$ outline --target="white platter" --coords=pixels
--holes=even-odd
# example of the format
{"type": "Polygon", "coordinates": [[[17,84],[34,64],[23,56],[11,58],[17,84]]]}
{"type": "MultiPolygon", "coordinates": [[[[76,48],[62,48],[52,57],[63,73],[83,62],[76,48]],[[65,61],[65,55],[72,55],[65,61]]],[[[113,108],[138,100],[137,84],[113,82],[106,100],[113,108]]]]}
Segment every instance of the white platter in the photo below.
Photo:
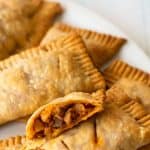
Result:
{"type": "MultiPolygon", "coordinates": [[[[75,3],[71,2],[68,0],[58,0],[61,2],[65,9],[65,12],[61,19],[64,22],[66,22],[75,26],[78,26],[95,30],[100,32],[109,33],[109,34],[121,36],[127,38],[128,40],[127,44],[124,46],[120,52],[117,57],[122,59],[131,64],[144,70],[149,72],[150,70],[150,59],[145,54],[142,49],[141,49],[130,39],[129,39],[127,35],[126,35],[111,23],[103,18],[103,17],[98,15],[83,7],[75,3]]],[[[24,135],[25,133],[25,124],[20,122],[14,122],[1,126],[0,129],[0,139],[5,138],[11,136],[20,135],[24,135]]]]}

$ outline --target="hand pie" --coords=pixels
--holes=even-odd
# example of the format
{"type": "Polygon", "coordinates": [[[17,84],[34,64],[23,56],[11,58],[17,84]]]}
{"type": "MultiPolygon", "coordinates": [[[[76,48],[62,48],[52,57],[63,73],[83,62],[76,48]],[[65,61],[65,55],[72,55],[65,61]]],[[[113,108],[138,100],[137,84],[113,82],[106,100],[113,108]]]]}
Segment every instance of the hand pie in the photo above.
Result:
{"type": "Polygon", "coordinates": [[[50,26],[53,24],[54,20],[58,14],[59,14],[63,11],[59,3],[53,2],[43,2],[43,4],[41,6],[32,18],[32,28],[31,32],[29,36],[30,38],[29,37],[27,44],[26,42],[25,48],[29,48],[34,46],[38,46],[41,41],[43,37],[46,33],[50,26]]]}
{"type": "Polygon", "coordinates": [[[26,116],[34,112],[38,108],[43,105],[48,103],[55,98],[63,96],[71,92],[80,91],[90,93],[95,91],[99,89],[105,89],[105,82],[101,74],[94,66],[86,51],[84,44],[79,36],[75,34],[71,34],[59,38],[55,41],[51,42],[47,45],[27,50],[19,54],[13,56],[5,60],[0,62],[0,111],[0,124],[26,116]]]}
{"type": "Polygon", "coordinates": [[[122,89],[129,97],[134,98],[134,99],[139,98],[140,101],[141,99],[140,103],[142,103],[147,110],[148,111],[150,112],[150,87],[147,85],[138,81],[134,81],[126,78],[123,78],[121,79],[112,86],[114,87],[118,87],[122,89]]]}
{"type": "Polygon", "coordinates": [[[6,58],[7,57],[15,51],[16,47],[21,47],[25,43],[27,35],[30,31],[30,29],[29,18],[24,15],[21,10],[17,6],[18,3],[14,3],[18,1],[13,1],[15,2],[8,0],[10,1],[1,0],[0,3],[0,18],[1,22],[0,31],[0,44],[1,42],[0,49],[0,59],[6,58]]]}
{"type": "Polygon", "coordinates": [[[25,150],[29,150],[31,149],[36,150],[37,148],[47,150],[96,150],[95,140],[95,132],[93,120],[89,120],[87,121],[82,123],[66,132],[65,132],[59,136],[53,139],[46,138],[40,139],[27,140],[27,141],[25,144],[25,150]]]}
{"type": "MultiPolygon", "coordinates": [[[[97,134],[98,147],[103,150],[136,150],[144,145],[145,145],[150,142],[150,129],[148,125],[147,126],[147,127],[140,124],[136,119],[138,118],[133,118],[136,116],[132,116],[129,111],[130,111],[130,105],[126,110],[125,112],[124,107],[127,107],[127,104],[122,105],[122,107],[118,108],[116,105],[112,104],[108,104],[105,111],[100,115],[96,118],[97,134]]],[[[131,112],[134,111],[136,111],[136,107],[134,108],[133,109],[131,105],[131,112]]]]}
{"type": "Polygon", "coordinates": [[[106,68],[103,73],[104,77],[106,81],[107,86],[110,87],[117,81],[122,78],[127,78],[132,80],[139,81],[149,86],[150,86],[150,74],[147,73],[141,70],[129,65],[129,64],[126,63],[121,60],[116,60],[106,68]]]}
{"type": "MultiPolygon", "coordinates": [[[[147,144],[150,144],[150,115],[145,109],[143,105],[138,102],[138,100],[131,99],[127,96],[123,90],[117,87],[112,87],[111,89],[107,91],[107,101],[117,104],[120,109],[121,110],[115,113],[114,116],[118,116],[118,120],[117,118],[113,120],[110,119],[110,114],[113,116],[113,112],[109,112],[108,115],[107,119],[109,127],[108,128],[110,133],[115,134],[114,136],[118,139],[113,138],[115,141],[116,139],[116,144],[121,148],[119,149],[123,149],[123,146],[125,146],[127,150],[136,150],[141,147],[147,144]],[[123,113],[125,114],[127,115],[123,115],[123,113]],[[122,124],[121,122],[122,119],[122,124]],[[114,129],[113,127],[114,125],[114,129]],[[120,145],[119,143],[120,141],[120,145]]],[[[100,126],[102,127],[102,129],[105,127],[100,125],[102,125],[103,121],[101,117],[98,128],[100,126]]],[[[106,123],[105,125],[106,129],[107,131],[106,123]]],[[[112,135],[109,137],[113,137],[113,135],[112,135]]],[[[100,132],[99,132],[100,134],[102,133],[100,132]]],[[[107,133],[104,134],[107,135],[107,133]]]]}
{"type": "MultiPolygon", "coordinates": [[[[136,150],[141,147],[149,143],[150,141],[150,133],[149,124],[146,125],[149,121],[147,117],[147,121],[144,117],[142,118],[141,116],[142,122],[139,121],[135,115],[131,115],[136,111],[137,107],[139,111],[142,110],[143,112],[143,107],[139,104],[135,102],[138,105],[131,107],[132,109],[130,110],[127,104],[124,103],[125,101],[117,104],[113,103],[107,103],[105,108],[104,111],[95,116],[91,119],[84,122],[64,133],[54,139],[49,140],[49,138],[28,140],[25,145],[27,146],[25,146],[27,150],[31,149],[42,148],[46,150],[61,150],[59,149],[66,150],[70,149],[73,150],[100,150],[98,149],[107,150],[136,150]],[[123,105],[118,105],[118,104],[122,104],[123,105]]],[[[144,110],[145,114],[145,118],[146,117],[146,113],[144,110]]]]}
{"type": "Polygon", "coordinates": [[[0,18],[1,22],[0,31],[0,43],[1,41],[0,50],[0,59],[3,59],[15,53],[21,49],[28,48],[27,43],[31,43],[28,41],[34,41],[30,44],[30,48],[32,46],[38,45],[42,37],[45,33],[48,27],[46,27],[50,24],[48,23],[53,20],[57,14],[61,13],[62,10],[59,4],[52,2],[43,2],[43,0],[24,0],[26,1],[18,0],[8,0],[10,1],[1,0],[0,3],[0,18]],[[49,13],[42,13],[45,11],[49,12],[49,13]],[[40,32],[40,35],[37,33],[38,32],[40,32]],[[50,13],[49,11],[49,9],[51,9],[50,13]],[[39,28],[39,29],[37,32],[37,28],[39,28]],[[39,24],[40,21],[40,26],[39,24]],[[40,27],[43,26],[45,27],[40,27]]]}
{"type": "Polygon", "coordinates": [[[73,32],[80,34],[86,44],[88,51],[88,52],[96,66],[100,68],[103,64],[112,58],[119,50],[126,40],[122,38],[117,37],[106,34],[100,33],[96,33],[96,32],[84,29],[78,28],[73,27],[66,24],[61,23],[57,23],[49,30],[47,34],[43,40],[41,44],[42,45],[46,43],[51,40],[56,38],[62,34],[67,34],[73,32]]]}
{"type": "Polygon", "coordinates": [[[97,98],[87,93],[75,92],[68,95],[62,98],[58,98],[54,100],[48,104],[43,106],[34,112],[34,113],[30,118],[27,123],[26,130],[26,135],[28,139],[43,137],[48,136],[51,138],[53,138],[57,136],[68,129],[73,127],[78,124],[82,121],[86,120],[90,117],[94,115],[94,114],[103,110],[103,107],[104,93],[102,89],[100,96],[97,98]]]}
{"type": "Polygon", "coordinates": [[[1,0],[0,2],[2,6],[3,4],[6,5],[8,7],[10,8],[8,9],[15,9],[22,12],[22,14],[24,14],[26,16],[30,16],[34,15],[34,14],[39,8],[43,2],[43,0],[28,0],[24,1],[20,0],[8,0],[10,1],[1,0]]]}
{"type": "Polygon", "coordinates": [[[89,120],[85,122],[84,122],[77,126],[62,134],[54,139],[44,138],[29,140],[27,139],[23,136],[15,137],[0,141],[0,150],[44,150],[69,150],[67,149],[76,150],[96,150],[95,147],[95,129],[93,120],[89,120]]]}
{"type": "MultiPolygon", "coordinates": [[[[107,103],[104,111],[95,116],[89,120],[86,121],[73,128],[57,137],[53,139],[46,138],[46,137],[38,139],[27,140],[23,143],[22,147],[24,147],[24,150],[34,150],[38,149],[51,150],[69,150],[67,149],[76,150],[100,150],[98,149],[107,150],[121,150],[119,149],[126,150],[136,150],[142,146],[147,145],[150,141],[150,135],[149,124],[145,124],[149,122],[145,114],[145,119],[142,115],[141,119],[141,123],[135,116],[134,112],[138,112],[137,109],[140,112],[136,114],[140,114],[142,109],[143,114],[144,113],[146,113],[141,105],[141,104],[134,102],[137,104],[129,109],[131,105],[128,106],[129,103],[125,104],[126,100],[125,101],[116,103],[107,103]]],[[[19,149],[14,149],[17,150],[19,149]]]]}

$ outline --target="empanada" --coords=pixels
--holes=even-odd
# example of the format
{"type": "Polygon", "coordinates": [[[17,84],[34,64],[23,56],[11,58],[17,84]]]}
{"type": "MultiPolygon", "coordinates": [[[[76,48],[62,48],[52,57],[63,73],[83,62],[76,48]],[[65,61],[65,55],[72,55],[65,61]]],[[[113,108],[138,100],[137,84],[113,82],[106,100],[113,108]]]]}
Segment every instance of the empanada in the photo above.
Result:
{"type": "MultiPolygon", "coordinates": [[[[114,103],[107,103],[106,107],[105,107],[104,111],[95,116],[91,119],[86,121],[64,133],[57,137],[57,138],[50,140],[48,138],[40,139],[41,140],[34,139],[26,142],[25,146],[27,150],[31,149],[42,148],[46,150],[57,150],[61,149],[66,150],[70,149],[73,150],[100,150],[98,149],[107,150],[121,150],[119,149],[126,150],[136,150],[141,147],[149,143],[150,141],[150,130],[149,125],[145,126],[144,126],[136,120],[135,116],[131,116],[130,112],[135,111],[137,107],[136,106],[132,109],[127,112],[125,111],[123,107],[118,106],[114,103]]],[[[149,122],[148,118],[144,120],[144,116],[143,118],[143,124],[147,122],[148,123],[149,122]]],[[[122,102],[120,103],[124,104],[121,106],[127,107],[127,105],[122,102]]],[[[142,110],[143,110],[143,107],[139,104],[138,104],[142,110]]]]}
{"type": "Polygon", "coordinates": [[[1,42],[0,49],[0,59],[6,58],[7,57],[13,53],[15,51],[16,47],[22,47],[24,44],[26,40],[27,35],[30,31],[30,29],[29,18],[24,15],[21,10],[23,10],[16,7],[18,6],[17,3],[10,1],[1,0],[0,3],[0,18],[1,22],[0,31],[0,44],[1,42]]]}
{"type": "Polygon", "coordinates": [[[54,100],[48,104],[43,106],[34,112],[34,113],[30,118],[27,123],[26,128],[26,137],[30,139],[43,137],[48,136],[51,138],[53,138],[57,136],[63,132],[73,127],[78,124],[82,121],[86,120],[90,117],[94,115],[94,114],[103,110],[103,101],[105,97],[104,96],[104,92],[102,89],[101,94],[99,91],[100,96],[98,98],[87,93],[76,92],[69,94],[62,98],[58,98],[54,100]]]}
{"type": "MultiPolygon", "coordinates": [[[[136,150],[141,147],[145,145],[150,143],[150,114],[145,109],[143,105],[139,103],[138,99],[132,99],[128,97],[124,91],[120,88],[116,87],[112,87],[111,89],[107,91],[107,101],[113,103],[117,104],[120,109],[120,111],[116,112],[116,117],[117,115],[119,117],[116,121],[115,118],[111,120],[109,117],[110,117],[110,114],[113,115],[113,112],[109,112],[107,115],[108,120],[107,120],[109,125],[111,125],[107,128],[105,128],[106,130],[108,129],[113,131],[108,131],[112,134],[116,134],[114,136],[119,140],[117,141],[116,139],[116,144],[118,145],[120,149],[126,149],[122,147],[126,147],[127,150],[136,150]],[[121,134],[123,135],[119,137],[119,134],[121,134]],[[126,114],[128,115],[123,115],[123,113],[126,114]],[[111,124],[110,120],[113,122],[111,124]],[[122,120],[123,122],[121,123],[120,121],[122,120]],[[117,136],[117,132],[119,133],[117,136]],[[125,138],[125,139],[122,138],[126,137],[125,138]],[[118,124],[117,121],[118,120],[118,124]],[[113,127],[114,125],[114,129],[113,127]]],[[[99,126],[100,124],[100,127],[103,122],[101,117],[100,119],[99,126]]],[[[106,132],[105,135],[107,135],[106,132]]]]}
{"type": "MultiPolygon", "coordinates": [[[[150,129],[147,125],[147,127],[145,127],[137,122],[135,117],[129,114],[131,113],[126,112],[121,108],[119,108],[116,106],[112,104],[111,105],[107,105],[106,110],[100,115],[96,118],[97,130],[98,148],[104,150],[136,150],[142,146],[145,145],[150,142],[150,129]]],[[[134,111],[136,110],[136,106],[135,109],[131,109],[134,111]]],[[[124,107],[127,107],[127,105],[124,105],[124,107]]],[[[127,111],[130,111],[129,106],[128,108],[129,110],[127,111]]]]}
{"type": "Polygon", "coordinates": [[[121,60],[116,60],[112,62],[103,72],[104,77],[106,81],[107,86],[110,87],[117,81],[122,78],[127,78],[132,80],[139,81],[149,86],[150,86],[150,74],[143,71],[130,65],[125,62],[124,62],[121,60]]]}
{"type": "Polygon", "coordinates": [[[36,150],[36,148],[40,148],[46,150],[96,150],[95,139],[95,132],[94,121],[92,120],[87,120],[89,121],[84,122],[77,126],[62,134],[54,139],[49,140],[51,139],[48,138],[40,139],[27,140],[27,141],[25,144],[25,150],[29,150],[31,149],[36,150]]]}
{"type": "MultiPolygon", "coordinates": [[[[125,98],[125,94],[122,95],[122,93],[125,93],[129,95],[127,96],[126,94],[126,99],[128,99],[128,96],[131,98],[137,99],[138,102],[142,103],[145,108],[149,113],[150,111],[150,87],[147,85],[138,81],[134,81],[130,79],[124,78],[121,79],[112,86],[112,89],[114,89],[106,93],[109,94],[109,97],[115,100],[124,98],[123,99],[125,98]],[[116,91],[116,92],[113,91],[117,90],[116,91]],[[112,93],[110,94],[109,92],[110,92],[112,93]],[[118,90],[119,88],[119,92],[118,90]]],[[[137,150],[149,150],[150,146],[150,145],[147,145],[143,147],[137,150]]],[[[137,111],[141,112],[138,110],[137,110],[137,111]]],[[[150,116],[149,117],[150,119],[150,116]]]]}
{"type": "MultiPolygon", "coordinates": [[[[136,150],[142,146],[147,145],[150,141],[150,131],[148,125],[146,126],[141,125],[145,123],[146,123],[146,118],[143,117],[143,122],[139,123],[138,122],[135,117],[130,114],[132,110],[136,110],[137,106],[133,106],[131,110],[129,109],[128,109],[128,113],[124,108],[131,108],[130,107],[122,102],[116,104],[114,103],[107,103],[105,110],[92,118],[84,122],[64,133],[54,139],[50,139],[45,137],[44,138],[29,140],[26,139],[26,143],[25,141],[22,146],[25,150],[35,150],[39,149],[50,150],[97,150],[101,149],[104,150],[121,150],[119,149],[126,150],[136,150]],[[122,106],[121,107],[117,104],[122,104],[122,106]]],[[[138,106],[140,105],[140,109],[144,110],[143,109],[143,108],[139,103],[138,106]]],[[[148,118],[147,119],[147,123],[148,123],[148,118]]],[[[17,150],[21,150],[19,149],[14,149],[17,150]]],[[[7,149],[2,149],[5,150],[7,149]]]]}
{"type": "Polygon", "coordinates": [[[0,0],[0,18],[1,22],[0,31],[0,43],[1,41],[0,49],[0,59],[3,59],[19,51],[28,47],[32,47],[39,44],[40,41],[42,37],[45,33],[51,20],[51,22],[52,22],[56,15],[62,12],[62,8],[61,7],[58,3],[52,2],[45,2],[42,0],[24,0],[26,1],[18,0],[10,0],[6,1],[4,0],[0,0]],[[37,32],[37,28],[39,29],[37,32]],[[47,13],[42,13],[45,12],[47,13]]]}
{"type": "Polygon", "coordinates": [[[40,43],[43,37],[46,33],[51,25],[53,24],[54,20],[58,14],[59,14],[64,10],[62,9],[60,4],[55,2],[43,2],[42,6],[39,9],[32,18],[32,27],[31,32],[29,36],[30,38],[29,37],[27,44],[26,42],[25,48],[29,48],[34,46],[38,46],[40,43]]]}
{"type": "Polygon", "coordinates": [[[5,60],[0,62],[0,120],[0,124],[2,124],[15,119],[26,116],[30,114],[42,105],[46,104],[55,98],[63,96],[71,92],[78,91],[87,92],[93,92],[99,89],[105,89],[105,82],[101,74],[94,66],[86,51],[84,44],[79,36],[75,34],[71,34],[59,38],[55,41],[51,42],[47,45],[27,50],[19,54],[13,56],[5,60]]]}
{"type": "Polygon", "coordinates": [[[50,29],[47,34],[43,40],[41,44],[44,44],[51,40],[56,38],[62,34],[67,34],[73,32],[75,32],[79,34],[83,39],[87,47],[88,52],[96,66],[100,68],[103,64],[112,58],[119,50],[126,40],[122,38],[113,36],[107,34],[99,33],[92,31],[84,29],[73,27],[66,24],[61,23],[57,23],[51,28],[50,29]]]}
{"type": "Polygon", "coordinates": [[[43,138],[31,140],[26,139],[24,136],[15,137],[6,139],[7,140],[1,140],[0,143],[0,150],[69,150],[67,149],[76,150],[96,150],[95,140],[95,131],[94,122],[93,120],[89,120],[85,122],[84,122],[77,126],[64,133],[58,137],[54,138],[56,139],[43,138]],[[20,138],[19,139],[19,140],[16,139],[20,138]]]}

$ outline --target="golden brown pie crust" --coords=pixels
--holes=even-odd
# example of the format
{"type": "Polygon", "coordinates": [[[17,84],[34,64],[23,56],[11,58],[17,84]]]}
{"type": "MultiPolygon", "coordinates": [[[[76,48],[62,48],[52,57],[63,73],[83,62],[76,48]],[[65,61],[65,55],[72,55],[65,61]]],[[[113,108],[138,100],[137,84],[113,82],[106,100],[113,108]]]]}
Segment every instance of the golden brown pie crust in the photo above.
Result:
{"type": "Polygon", "coordinates": [[[24,142],[25,144],[26,138],[25,136],[14,136],[16,137],[11,137],[7,139],[1,140],[0,141],[0,150],[10,149],[11,150],[21,150],[21,147],[22,149],[24,142]]]}
{"type": "Polygon", "coordinates": [[[31,35],[29,40],[26,45],[25,48],[29,48],[34,46],[38,46],[43,37],[46,33],[49,28],[53,23],[57,15],[61,14],[63,11],[63,10],[60,4],[56,2],[43,2],[43,3],[39,9],[36,13],[32,18],[32,27],[31,34],[33,35],[31,35]]]}
{"type": "Polygon", "coordinates": [[[87,92],[91,93],[99,89],[105,89],[105,82],[102,76],[98,70],[94,66],[86,51],[84,44],[79,36],[75,34],[70,35],[64,36],[44,46],[27,50],[19,54],[13,56],[0,62],[0,71],[1,81],[0,79],[1,86],[0,95],[2,96],[0,105],[3,109],[1,111],[0,124],[23,117],[29,115],[38,108],[42,105],[45,104],[58,97],[63,96],[71,92],[78,91],[87,92]],[[20,102],[20,95],[22,100],[20,102]],[[13,104],[11,102],[13,98],[13,104]],[[3,88],[5,88],[5,93],[4,91],[3,88]],[[14,110],[10,111],[7,110],[14,110]],[[30,105],[30,107],[27,106],[30,105]]]}
{"type": "Polygon", "coordinates": [[[62,23],[56,23],[48,32],[41,44],[45,44],[46,43],[54,38],[56,38],[62,34],[65,33],[70,33],[75,32],[80,35],[83,39],[88,49],[88,52],[96,66],[100,68],[100,67],[114,56],[119,50],[126,40],[122,38],[113,36],[112,35],[100,33],[89,30],[73,27],[69,25],[62,23]]]}
{"type": "MultiPolygon", "coordinates": [[[[132,99],[123,91],[124,90],[118,87],[114,86],[108,90],[106,94],[107,96],[107,100],[110,102],[112,102],[118,105],[123,111],[127,113],[135,119],[138,123],[138,124],[142,126],[142,127],[149,128],[150,131],[150,115],[145,109],[143,105],[139,102],[141,100],[136,99],[132,99]]],[[[149,139],[150,141],[150,136],[149,139]]]]}
{"type": "Polygon", "coordinates": [[[110,88],[106,93],[107,98],[107,102],[111,103],[115,103],[120,109],[131,117],[140,127],[144,132],[141,138],[143,144],[140,146],[143,146],[150,143],[150,113],[147,111],[146,111],[145,107],[141,104],[139,99],[133,99],[128,96],[124,91],[124,90],[118,87],[114,86],[110,88]]]}
{"type": "Polygon", "coordinates": [[[123,90],[130,98],[135,99],[139,99],[140,103],[143,104],[143,105],[148,112],[150,112],[150,100],[149,102],[150,96],[150,86],[147,85],[139,81],[135,81],[127,78],[122,78],[116,82],[113,86],[114,87],[118,87],[122,89],[123,89],[123,90]]]}
{"type": "Polygon", "coordinates": [[[149,86],[150,86],[150,74],[143,71],[130,65],[125,62],[124,62],[121,60],[116,60],[112,62],[103,72],[104,77],[106,81],[107,86],[110,87],[117,81],[122,78],[127,78],[132,80],[139,81],[149,86]]]}
{"type": "Polygon", "coordinates": [[[110,103],[105,106],[106,110],[105,110],[92,118],[65,132],[59,136],[53,139],[49,140],[44,138],[45,139],[44,141],[40,141],[36,139],[31,140],[27,141],[26,146],[28,149],[31,148],[37,148],[37,147],[54,150],[57,149],[61,149],[66,150],[66,148],[70,149],[91,150],[99,149],[112,150],[120,149],[129,150],[136,150],[142,146],[146,145],[149,141],[149,130],[145,129],[145,127],[143,127],[136,122],[135,119],[123,110],[113,103],[110,104],[110,103]],[[116,138],[111,138],[114,137],[116,138]]]}
{"type": "MultiPolygon", "coordinates": [[[[51,140],[44,138],[39,140],[37,139],[29,140],[24,144],[23,142],[23,146],[28,150],[29,149],[35,149],[42,148],[46,150],[50,149],[53,150],[60,149],[64,150],[69,149],[78,149],[83,150],[87,149],[92,150],[99,149],[112,150],[120,149],[121,148],[125,150],[136,150],[140,147],[145,145],[146,143],[147,145],[150,140],[150,136],[149,131],[145,131],[145,127],[141,126],[141,122],[139,125],[135,119],[135,116],[133,117],[132,114],[134,114],[135,115],[133,107],[131,107],[131,111],[124,111],[128,109],[121,108],[127,106],[122,104],[125,103],[130,100],[123,100],[123,102],[119,101],[116,103],[117,107],[114,102],[112,103],[108,102],[106,106],[104,111],[91,119],[84,122],[64,133],[54,139],[49,139],[51,140]],[[113,137],[117,136],[116,138],[112,138],[113,135],[113,137]],[[133,111],[131,115],[131,112],[133,111]]],[[[138,106],[134,107],[137,110],[138,106]]],[[[142,108],[140,107],[139,111],[142,108]]]]}
{"type": "Polygon", "coordinates": [[[4,59],[16,53],[26,49],[27,48],[39,45],[39,43],[50,26],[51,25],[58,14],[61,14],[62,10],[62,8],[59,3],[53,2],[46,2],[43,0],[27,0],[23,1],[19,0],[8,0],[10,1],[1,0],[0,3],[0,18],[1,22],[0,33],[0,43],[1,41],[0,50],[0,59],[4,59]]]}

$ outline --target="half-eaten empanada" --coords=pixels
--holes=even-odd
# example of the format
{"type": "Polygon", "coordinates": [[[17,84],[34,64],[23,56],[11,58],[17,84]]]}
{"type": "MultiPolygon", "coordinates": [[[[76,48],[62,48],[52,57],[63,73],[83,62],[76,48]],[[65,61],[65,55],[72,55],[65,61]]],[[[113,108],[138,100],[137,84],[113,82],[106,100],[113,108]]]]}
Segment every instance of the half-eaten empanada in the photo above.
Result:
{"type": "MultiPolygon", "coordinates": [[[[130,110],[130,105],[129,107],[121,102],[123,104],[122,106],[126,107],[128,111],[125,111],[125,108],[120,107],[120,105],[117,106],[115,103],[107,103],[107,104],[103,112],[100,113],[89,120],[86,121],[73,128],[68,131],[63,133],[59,136],[53,139],[49,140],[49,138],[45,138],[28,140],[25,145],[27,146],[25,146],[27,150],[31,149],[42,148],[46,150],[61,150],[59,149],[66,150],[100,150],[98,149],[107,150],[136,150],[141,147],[149,143],[150,141],[150,133],[149,124],[148,126],[149,119],[143,116],[143,119],[141,116],[141,122],[136,120],[135,116],[131,116],[136,110],[138,106],[131,106],[131,111],[130,110]],[[133,113],[129,113],[133,111],[133,113]],[[146,127],[146,123],[147,121],[147,125],[146,127]]],[[[140,104],[140,109],[138,109],[139,111],[143,109],[140,104]]],[[[139,114],[141,113],[140,111],[139,114]]]]}
{"type": "MultiPolygon", "coordinates": [[[[50,139],[47,137],[35,139],[30,140],[26,139],[26,142],[21,146],[25,148],[22,150],[29,150],[33,149],[34,150],[38,149],[51,150],[100,150],[98,149],[107,150],[135,150],[149,143],[150,143],[149,115],[145,111],[142,106],[142,105],[132,100],[126,99],[125,95],[125,99],[119,100],[117,98],[117,103],[115,103],[115,99],[108,99],[109,103],[106,104],[104,111],[98,114],[92,118],[67,131],[63,133],[59,136],[53,139],[50,139]]],[[[19,148],[14,150],[20,150],[19,148]]],[[[7,149],[2,149],[5,150],[7,149]]]]}
{"type": "Polygon", "coordinates": [[[48,137],[53,138],[57,136],[63,132],[73,127],[78,124],[82,121],[86,120],[94,114],[103,110],[103,107],[104,93],[102,89],[100,96],[99,94],[99,98],[93,96],[87,93],[82,93],[78,92],[72,93],[62,98],[59,98],[54,100],[48,104],[43,106],[36,111],[35,112],[30,118],[27,123],[26,130],[26,135],[28,139],[43,137],[50,136],[48,137]]]}
{"type": "Polygon", "coordinates": [[[60,23],[56,23],[48,32],[41,44],[44,44],[53,39],[54,39],[63,34],[67,34],[73,32],[75,32],[79,34],[83,39],[87,47],[88,52],[92,59],[95,65],[99,68],[106,62],[112,58],[119,50],[126,40],[125,39],[109,35],[110,34],[105,34],[96,32],[89,30],[73,27],[66,24],[60,23]]]}
{"type": "Polygon", "coordinates": [[[95,139],[95,129],[93,120],[92,119],[85,122],[83,122],[77,126],[73,128],[68,131],[65,132],[59,136],[53,139],[45,138],[35,139],[31,140],[27,140],[27,141],[25,144],[25,150],[29,150],[31,149],[35,150],[38,148],[46,150],[96,150],[95,139]]]}

